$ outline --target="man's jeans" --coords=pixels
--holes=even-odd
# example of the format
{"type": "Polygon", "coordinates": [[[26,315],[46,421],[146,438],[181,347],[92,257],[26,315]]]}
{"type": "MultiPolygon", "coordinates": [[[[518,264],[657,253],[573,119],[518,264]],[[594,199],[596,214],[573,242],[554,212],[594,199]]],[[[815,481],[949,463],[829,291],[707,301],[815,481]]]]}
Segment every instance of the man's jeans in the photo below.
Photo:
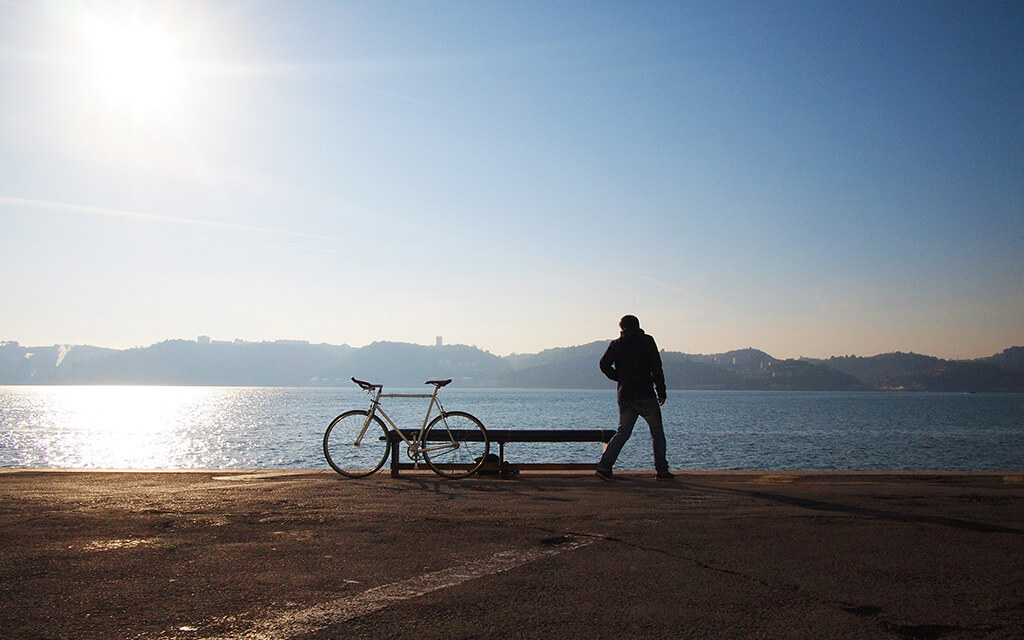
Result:
{"type": "Polygon", "coordinates": [[[615,463],[622,448],[630,437],[638,418],[642,416],[648,424],[652,438],[656,472],[668,472],[668,466],[666,456],[666,441],[664,433],[660,404],[653,398],[643,400],[619,402],[619,424],[616,432],[610,441],[598,465],[599,469],[610,471],[615,463]]]}

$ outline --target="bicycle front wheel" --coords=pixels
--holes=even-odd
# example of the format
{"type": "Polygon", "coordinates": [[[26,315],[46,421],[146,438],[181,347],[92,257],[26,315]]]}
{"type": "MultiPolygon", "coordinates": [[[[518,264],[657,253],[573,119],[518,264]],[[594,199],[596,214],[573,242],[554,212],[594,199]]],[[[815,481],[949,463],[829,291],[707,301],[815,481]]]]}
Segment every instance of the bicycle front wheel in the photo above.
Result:
{"type": "Polygon", "coordinates": [[[489,451],[489,443],[486,431],[481,421],[468,413],[456,411],[442,414],[435,418],[428,426],[424,434],[424,458],[432,470],[440,475],[451,478],[463,478],[476,472],[484,461],[485,457],[489,451]]]}
{"type": "Polygon", "coordinates": [[[368,410],[353,410],[340,415],[331,422],[325,433],[323,441],[324,454],[329,465],[338,473],[344,476],[355,478],[371,475],[381,468],[388,456],[389,444],[387,437],[387,430],[380,418],[373,414],[371,420],[368,410]]]}

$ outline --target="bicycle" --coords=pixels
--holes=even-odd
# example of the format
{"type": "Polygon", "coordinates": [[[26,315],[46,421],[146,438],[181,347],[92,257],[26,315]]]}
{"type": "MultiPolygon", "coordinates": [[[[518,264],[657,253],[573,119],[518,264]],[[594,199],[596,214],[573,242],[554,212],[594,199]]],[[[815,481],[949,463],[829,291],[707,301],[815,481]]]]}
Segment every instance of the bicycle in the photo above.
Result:
{"type": "Polygon", "coordinates": [[[460,411],[445,411],[438,397],[440,389],[450,384],[452,380],[433,380],[423,383],[435,386],[431,394],[383,394],[383,385],[366,382],[353,377],[352,381],[370,395],[370,409],[351,410],[341,414],[332,421],[324,434],[323,447],[328,464],[339,474],[353,478],[366,477],[378,471],[384,464],[390,452],[391,443],[382,416],[408,447],[407,454],[416,464],[423,460],[436,474],[451,478],[462,478],[473,474],[480,468],[489,451],[489,441],[483,423],[471,414],[460,411]],[[409,439],[386,413],[380,402],[381,398],[431,398],[419,432],[409,439]],[[428,423],[436,404],[438,414],[428,423]]]}

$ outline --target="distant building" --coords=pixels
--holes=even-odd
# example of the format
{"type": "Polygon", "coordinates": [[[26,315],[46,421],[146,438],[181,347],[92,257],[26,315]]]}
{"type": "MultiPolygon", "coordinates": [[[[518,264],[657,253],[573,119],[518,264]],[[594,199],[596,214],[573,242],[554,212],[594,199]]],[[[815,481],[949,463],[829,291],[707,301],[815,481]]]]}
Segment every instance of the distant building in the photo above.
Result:
{"type": "Polygon", "coordinates": [[[442,336],[437,336],[436,339],[436,347],[442,347],[443,345],[443,341],[442,336]]]}

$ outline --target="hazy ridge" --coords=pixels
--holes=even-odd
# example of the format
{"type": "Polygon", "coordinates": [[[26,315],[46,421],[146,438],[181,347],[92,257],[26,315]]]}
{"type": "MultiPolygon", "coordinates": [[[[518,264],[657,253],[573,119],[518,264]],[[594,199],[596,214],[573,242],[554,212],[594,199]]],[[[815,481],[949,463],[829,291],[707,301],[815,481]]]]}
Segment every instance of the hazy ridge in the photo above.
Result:
{"type": "MultiPolygon", "coordinates": [[[[614,387],[599,371],[597,363],[608,341],[500,357],[475,347],[460,345],[431,346],[379,341],[361,348],[296,341],[242,342],[168,340],[148,347],[119,350],[87,346],[24,347],[16,342],[0,342],[0,384],[121,384],[255,386],[346,386],[352,376],[392,386],[416,386],[430,378],[452,377],[463,387],[606,389],[614,387]]],[[[897,352],[866,357],[846,356],[823,359],[779,359],[753,348],[708,355],[664,351],[662,355],[669,389],[776,390],[897,390],[975,392],[1024,392],[1024,347],[1016,346],[989,357],[973,360],[946,360],[919,354],[897,352]]]]}

